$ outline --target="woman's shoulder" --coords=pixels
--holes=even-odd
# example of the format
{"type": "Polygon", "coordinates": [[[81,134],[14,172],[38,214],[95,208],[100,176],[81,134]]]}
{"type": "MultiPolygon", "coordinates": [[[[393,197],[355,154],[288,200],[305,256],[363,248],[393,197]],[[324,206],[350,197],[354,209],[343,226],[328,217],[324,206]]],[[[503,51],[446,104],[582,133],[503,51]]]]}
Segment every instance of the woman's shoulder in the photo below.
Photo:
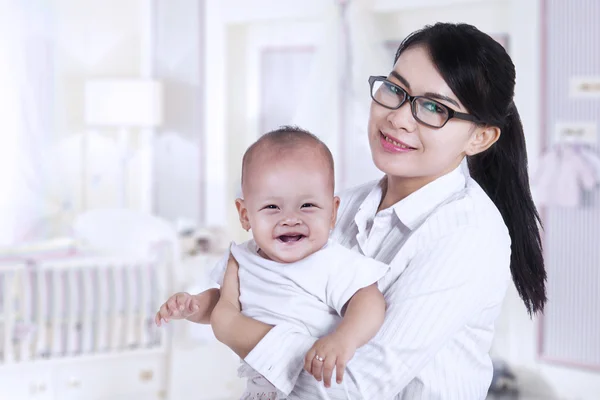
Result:
{"type": "Polygon", "coordinates": [[[340,211],[350,208],[358,209],[362,203],[368,195],[378,184],[381,180],[374,180],[369,182],[343,190],[335,194],[340,198],[340,211]]]}
{"type": "Polygon", "coordinates": [[[480,186],[473,179],[468,178],[464,189],[450,201],[440,207],[429,216],[424,224],[429,232],[436,231],[438,237],[448,235],[468,227],[470,231],[483,235],[493,237],[500,241],[510,241],[509,233],[505,223],[497,207],[480,186]]]}
{"type": "Polygon", "coordinates": [[[375,180],[370,182],[341,191],[336,194],[340,199],[340,205],[337,214],[335,229],[333,235],[334,236],[347,234],[351,230],[354,223],[355,217],[360,207],[371,192],[377,185],[379,181],[375,180]]]}

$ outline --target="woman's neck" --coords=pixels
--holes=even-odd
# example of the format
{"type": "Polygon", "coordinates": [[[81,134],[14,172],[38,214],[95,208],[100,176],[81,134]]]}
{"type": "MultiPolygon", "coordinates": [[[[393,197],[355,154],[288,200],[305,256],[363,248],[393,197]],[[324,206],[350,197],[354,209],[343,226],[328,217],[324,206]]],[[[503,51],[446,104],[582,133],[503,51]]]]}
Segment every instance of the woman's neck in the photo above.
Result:
{"type": "Polygon", "coordinates": [[[443,172],[433,176],[413,177],[397,177],[387,174],[383,183],[383,193],[382,200],[378,208],[378,212],[392,206],[428,184],[432,182],[440,177],[450,173],[460,166],[461,163],[465,156],[463,153],[462,155],[443,172]]]}
{"type": "Polygon", "coordinates": [[[378,211],[386,209],[392,206],[436,179],[436,177],[421,177],[415,178],[397,177],[386,175],[383,185],[383,193],[382,200],[379,206],[378,211]]]}

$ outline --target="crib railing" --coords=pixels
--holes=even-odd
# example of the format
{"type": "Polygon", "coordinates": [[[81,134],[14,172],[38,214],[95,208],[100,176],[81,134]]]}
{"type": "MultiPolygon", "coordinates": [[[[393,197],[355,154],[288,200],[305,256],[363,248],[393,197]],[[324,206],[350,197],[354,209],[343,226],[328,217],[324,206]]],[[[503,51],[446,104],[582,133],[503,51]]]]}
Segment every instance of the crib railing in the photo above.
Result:
{"type": "Polygon", "coordinates": [[[169,257],[159,257],[148,259],[134,259],[99,257],[75,258],[36,263],[26,263],[0,267],[0,364],[9,364],[41,359],[111,353],[160,347],[164,346],[164,338],[153,322],[153,316],[169,286],[167,271],[171,268],[169,257]]]}
{"type": "Polygon", "coordinates": [[[4,265],[0,266],[0,361],[7,363],[15,362],[15,350],[13,346],[17,323],[21,317],[19,313],[21,306],[18,301],[18,294],[21,288],[19,287],[23,278],[24,264],[16,264],[12,265],[4,265]]]}

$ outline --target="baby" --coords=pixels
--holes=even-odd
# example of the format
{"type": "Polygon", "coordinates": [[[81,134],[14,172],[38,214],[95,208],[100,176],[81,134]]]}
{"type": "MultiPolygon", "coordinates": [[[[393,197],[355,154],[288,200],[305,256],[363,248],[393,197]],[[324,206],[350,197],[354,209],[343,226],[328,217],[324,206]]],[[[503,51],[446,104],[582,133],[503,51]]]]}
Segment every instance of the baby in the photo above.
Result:
{"type": "MultiPolygon", "coordinates": [[[[334,195],[334,168],[332,155],[324,143],[309,132],[293,127],[282,127],[263,136],[245,152],[242,169],[242,198],[235,201],[242,227],[253,234],[253,239],[239,245],[232,244],[230,250],[239,265],[240,302],[243,314],[267,324],[291,323],[308,335],[321,338],[307,354],[314,354],[311,368],[321,368],[326,360],[336,366],[337,382],[341,382],[343,367],[358,348],[370,340],[378,331],[383,321],[385,310],[385,302],[375,283],[388,271],[388,266],[346,248],[329,240],[330,231],[334,227],[340,199],[334,195]],[[315,353],[316,349],[330,349],[324,354],[315,353]]],[[[196,322],[207,323],[220,294],[213,289],[194,296],[181,293],[172,296],[161,308],[155,317],[157,325],[163,320],[185,318],[196,322]]],[[[247,389],[242,399],[277,399],[277,389],[247,365],[242,365],[239,375],[248,378],[247,389]]],[[[211,277],[221,285],[229,256],[228,252],[212,271],[211,277]]]]}

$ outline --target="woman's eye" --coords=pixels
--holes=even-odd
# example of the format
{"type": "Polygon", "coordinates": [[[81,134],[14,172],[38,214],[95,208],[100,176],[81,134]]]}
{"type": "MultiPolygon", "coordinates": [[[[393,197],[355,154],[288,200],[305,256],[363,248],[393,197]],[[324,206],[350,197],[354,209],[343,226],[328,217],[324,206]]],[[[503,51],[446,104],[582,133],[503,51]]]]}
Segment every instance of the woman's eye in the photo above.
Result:
{"type": "Polygon", "coordinates": [[[389,83],[384,83],[385,86],[388,91],[392,93],[397,95],[401,94],[401,92],[399,88],[389,83]]]}
{"type": "Polygon", "coordinates": [[[314,204],[310,203],[304,203],[301,208],[307,208],[314,207],[314,204]]]}
{"type": "Polygon", "coordinates": [[[423,103],[423,107],[428,111],[434,113],[444,113],[446,112],[444,108],[439,105],[438,103],[430,101],[427,101],[423,103]]]}

